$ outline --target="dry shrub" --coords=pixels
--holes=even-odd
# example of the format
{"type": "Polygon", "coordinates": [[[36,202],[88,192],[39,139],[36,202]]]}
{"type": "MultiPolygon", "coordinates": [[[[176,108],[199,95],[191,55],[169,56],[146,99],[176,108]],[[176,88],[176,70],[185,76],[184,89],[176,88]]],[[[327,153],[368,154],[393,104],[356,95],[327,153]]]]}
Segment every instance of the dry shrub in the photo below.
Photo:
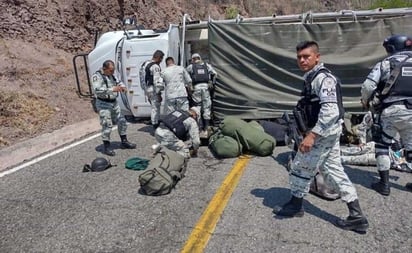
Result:
{"type": "Polygon", "coordinates": [[[0,122],[1,130],[0,137],[0,146],[7,145],[9,138],[18,137],[19,134],[24,133],[29,135],[33,135],[40,131],[47,122],[54,114],[54,110],[48,105],[48,101],[44,98],[37,96],[32,93],[26,93],[20,94],[16,92],[0,92],[0,122]]]}

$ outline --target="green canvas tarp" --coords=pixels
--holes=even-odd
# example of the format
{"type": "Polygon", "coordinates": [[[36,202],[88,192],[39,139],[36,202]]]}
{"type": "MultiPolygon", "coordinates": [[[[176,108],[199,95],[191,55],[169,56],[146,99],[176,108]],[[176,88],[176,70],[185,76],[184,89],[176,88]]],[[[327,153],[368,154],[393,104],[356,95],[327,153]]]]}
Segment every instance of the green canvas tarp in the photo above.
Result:
{"type": "Polygon", "coordinates": [[[217,71],[219,75],[214,93],[213,104],[213,111],[216,118],[221,120],[224,116],[235,115],[244,119],[278,118],[285,110],[291,110],[299,98],[303,81],[301,72],[296,63],[296,54],[295,47],[298,42],[305,40],[315,40],[320,44],[321,61],[339,77],[342,82],[344,106],[347,112],[361,112],[360,102],[360,88],[367,75],[376,62],[382,59],[386,54],[382,45],[383,39],[392,34],[412,34],[412,16],[355,22],[336,22],[309,24],[298,23],[292,24],[250,23],[208,23],[209,53],[210,62],[217,71]]]}

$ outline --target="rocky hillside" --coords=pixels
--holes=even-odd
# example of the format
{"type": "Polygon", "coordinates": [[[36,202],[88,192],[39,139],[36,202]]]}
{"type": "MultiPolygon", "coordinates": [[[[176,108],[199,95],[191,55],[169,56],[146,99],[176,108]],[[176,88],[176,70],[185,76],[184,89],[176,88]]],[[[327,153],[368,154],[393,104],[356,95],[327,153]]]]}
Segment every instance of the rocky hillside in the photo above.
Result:
{"type": "Polygon", "coordinates": [[[137,15],[139,23],[148,28],[165,28],[170,23],[179,23],[184,13],[188,13],[194,18],[205,20],[209,17],[216,19],[223,19],[237,13],[247,17],[267,16],[275,13],[279,15],[305,12],[310,10],[315,11],[330,11],[348,9],[366,8],[373,1],[347,1],[329,0],[321,1],[287,0],[278,1],[262,0],[200,0],[196,1],[184,0],[136,0],[132,1],[62,0],[1,0],[0,25],[0,53],[2,61],[0,67],[0,148],[73,123],[93,117],[97,117],[92,110],[88,99],[82,99],[77,95],[72,65],[72,58],[75,53],[88,51],[92,48],[96,31],[104,32],[113,29],[119,29],[120,21],[124,16],[137,15]]]}

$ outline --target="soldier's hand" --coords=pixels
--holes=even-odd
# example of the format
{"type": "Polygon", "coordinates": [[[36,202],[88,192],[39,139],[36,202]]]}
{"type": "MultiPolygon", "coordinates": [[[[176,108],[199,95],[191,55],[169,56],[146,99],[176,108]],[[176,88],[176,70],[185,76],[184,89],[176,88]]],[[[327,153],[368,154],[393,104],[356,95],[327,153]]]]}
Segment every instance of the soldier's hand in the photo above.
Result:
{"type": "Polygon", "coordinates": [[[305,137],[301,143],[299,147],[299,151],[303,153],[305,153],[309,152],[312,148],[313,147],[316,136],[317,135],[312,132],[309,132],[305,137]]]}
{"type": "Polygon", "coordinates": [[[209,82],[208,84],[208,88],[209,90],[213,90],[214,88],[214,83],[213,82],[209,82]]]}
{"type": "Polygon", "coordinates": [[[114,86],[113,89],[114,92],[121,92],[126,91],[126,88],[121,86],[114,86]]]}

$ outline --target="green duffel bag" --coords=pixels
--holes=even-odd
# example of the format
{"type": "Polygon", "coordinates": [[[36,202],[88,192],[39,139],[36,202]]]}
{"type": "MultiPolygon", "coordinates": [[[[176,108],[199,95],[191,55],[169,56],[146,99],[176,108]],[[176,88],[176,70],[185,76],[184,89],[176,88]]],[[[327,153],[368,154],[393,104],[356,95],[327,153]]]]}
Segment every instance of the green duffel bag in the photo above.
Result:
{"type": "Polygon", "coordinates": [[[238,134],[238,130],[244,127],[248,127],[248,123],[245,121],[241,119],[234,116],[228,116],[223,119],[224,120],[220,123],[219,128],[221,129],[221,133],[226,136],[229,136],[235,139],[237,139],[239,138],[238,134]]]}
{"type": "Polygon", "coordinates": [[[237,157],[242,154],[242,148],[243,150],[242,144],[232,137],[223,135],[221,132],[218,132],[209,137],[209,147],[213,154],[218,158],[232,158],[237,157]]]}
{"type": "Polygon", "coordinates": [[[274,149],[276,145],[276,140],[270,135],[266,133],[259,123],[255,121],[249,122],[247,127],[242,127],[238,132],[241,141],[243,139],[245,143],[247,143],[248,150],[257,155],[262,156],[268,156],[272,154],[274,149]]]}
{"type": "Polygon", "coordinates": [[[155,155],[153,159],[150,161],[146,171],[141,174],[138,179],[143,194],[154,196],[169,194],[175,186],[184,176],[186,170],[187,162],[183,156],[176,152],[166,148],[162,147],[155,155]]]}
{"type": "Polygon", "coordinates": [[[249,123],[241,119],[231,116],[225,117],[220,126],[221,130],[223,134],[239,140],[243,147],[243,149],[260,156],[267,156],[272,154],[274,149],[276,145],[276,140],[270,135],[265,132],[261,126],[258,126],[256,121],[252,121],[249,123]]]}

